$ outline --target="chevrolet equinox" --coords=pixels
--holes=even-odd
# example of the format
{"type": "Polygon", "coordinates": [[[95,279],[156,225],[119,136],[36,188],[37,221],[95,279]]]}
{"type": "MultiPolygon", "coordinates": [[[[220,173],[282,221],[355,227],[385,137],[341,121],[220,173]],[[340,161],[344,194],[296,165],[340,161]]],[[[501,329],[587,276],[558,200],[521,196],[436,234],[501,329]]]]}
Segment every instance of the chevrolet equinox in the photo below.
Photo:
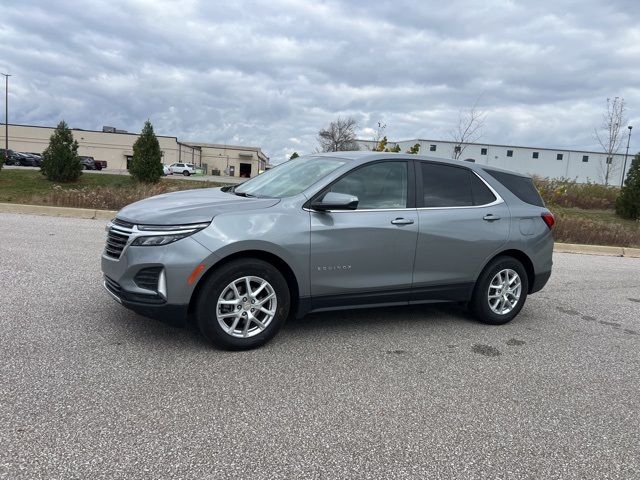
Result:
{"type": "Polygon", "coordinates": [[[107,226],[107,242],[101,259],[105,289],[121,304],[141,314],[179,323],[193,317],[203,334],[217,346],[229,349],[254,348],[273,338],[290,314],[300,317],[307,313],[348,308],[464,301],[479,321],[494,325],[510,322],[522,309],[527,296],[542,289],[551,275],[554,220],[528,176],[474,163],[415,155],[365,152],[340,152],[299,156],[237,186],[180,191],[145,199],[123,208],[107,226]]]}

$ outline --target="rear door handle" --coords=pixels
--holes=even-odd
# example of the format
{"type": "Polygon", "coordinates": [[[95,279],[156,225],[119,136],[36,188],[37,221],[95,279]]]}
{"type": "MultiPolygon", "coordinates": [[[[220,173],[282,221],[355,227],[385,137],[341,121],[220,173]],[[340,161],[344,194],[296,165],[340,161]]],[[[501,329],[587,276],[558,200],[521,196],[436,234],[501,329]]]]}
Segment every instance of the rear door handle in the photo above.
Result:
{"type": "Polygon", "coordinates": [[[488,214],[483,217],[483,219],[486,221],[490,221],[488,222],[499,220],[501,217],[497,215],[492,214],[488,214]]]}
{"type": "Polygon", "coordinates": [[[397,218],[391,221],[391,223],[395,225],[406,225],[413,224],[415,220],[403,218],[397,218]]]}

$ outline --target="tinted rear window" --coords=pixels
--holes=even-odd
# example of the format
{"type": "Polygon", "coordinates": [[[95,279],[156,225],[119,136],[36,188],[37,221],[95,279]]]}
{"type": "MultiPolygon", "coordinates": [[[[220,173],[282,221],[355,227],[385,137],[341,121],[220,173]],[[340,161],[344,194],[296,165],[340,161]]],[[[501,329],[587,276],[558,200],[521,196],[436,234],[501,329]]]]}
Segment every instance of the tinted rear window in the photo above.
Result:
{"type": "Polygon", "coordinates": [[[544,203],[536,189],[531,178],[521,176],[493,170],[484,170],[497,180],[521,200],[526,203],[537,206],[544,207],[544,203]]]}
{"type": "Polygon", "coordinates": [[[475,174],[470,172],[471,184],[473,197],[475,205],[485,205],[494,202],[496,199],[495,195],[494,195],[480,178],[475,174]]]}
{"type": "Polygon", "coordinates": [[[429,163],[421,163],[423,183],[423,207],[432,207],[470,206],[474,204],[470,186],[469,171],[466,169],[445,165],[429,163]]]}
{"type": "Polygon", "coordinates": [[[480,178],[469,169],[440,164],[423,162],[421,165],[423,181],[423,207],[477,206],[486,205],[496,200],[495,196],[480,178]]]}

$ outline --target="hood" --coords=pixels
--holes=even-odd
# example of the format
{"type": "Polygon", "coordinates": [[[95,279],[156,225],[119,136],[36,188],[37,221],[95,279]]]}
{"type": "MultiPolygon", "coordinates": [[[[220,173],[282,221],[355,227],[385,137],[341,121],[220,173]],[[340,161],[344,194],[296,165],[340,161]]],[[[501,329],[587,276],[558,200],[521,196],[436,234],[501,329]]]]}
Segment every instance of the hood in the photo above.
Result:
{"type": "Polygon", "coordinates": [[[130,204],[119,211],[116,217],[129,223],[147,225],[166,225],[187,224],[209,222],[218,214],[229,212],[267,208],[279,203],[279,198],[260,198],[242,197],[223,191],[219,188],[208,188],[173,192],[152,197],[130,204]]]}

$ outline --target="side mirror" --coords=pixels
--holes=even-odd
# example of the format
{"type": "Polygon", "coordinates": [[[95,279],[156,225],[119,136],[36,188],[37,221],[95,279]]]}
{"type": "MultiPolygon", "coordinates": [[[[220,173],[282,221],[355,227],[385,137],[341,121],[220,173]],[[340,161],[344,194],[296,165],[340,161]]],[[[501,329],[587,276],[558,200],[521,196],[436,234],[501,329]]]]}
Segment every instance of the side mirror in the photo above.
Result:
{"type": "Polygon", "coordinates": [[[352,195],[335,192],[327,192],[322,199],[318,199],[312,202],[310,206],[313,209],[317,211],[338,210],[356,210],[359,202],[358,197],[352,195]]]}

